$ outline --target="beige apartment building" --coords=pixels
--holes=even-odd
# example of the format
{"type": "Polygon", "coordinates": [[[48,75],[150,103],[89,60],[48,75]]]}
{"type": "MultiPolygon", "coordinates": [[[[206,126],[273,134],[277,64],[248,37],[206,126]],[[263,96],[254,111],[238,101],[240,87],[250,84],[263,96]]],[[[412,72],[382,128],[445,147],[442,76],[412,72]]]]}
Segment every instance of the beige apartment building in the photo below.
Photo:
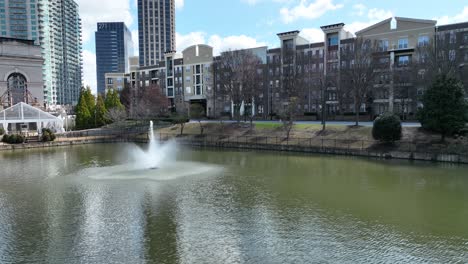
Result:
{"type": "MultiPolygon", "coordinates": [[[[288,72],[294,71],[297,80],[294,84],[302,87],[296,91],[299,100],[298,111],[306,116],[314,116],[318,119],[323,111],[327,114],[327,119],[336,120],[352,119],[356,111],[353,100],[349,94],[344,93],[349,83],[341,72],[342,66],[354,63],[343,58],[343,50],[353,46],[357,38],[366,39],[378,46],[375,56],[380,64],[374,86],[370,90],[365,100],[358,108],[364,119],[372,120],[376,116],[387,111],[397,113],[406,119],[415,119],[415,114],[420,105],[419,100],[427,85],[416,81],[414,75],[414,62],[419,62],[418,49],[430,44],[434,38],[443,38],[449,48],[447,58],[457,64],[459,76],[468,88],[468,69],[464,66],[468,61],[468,22],[441,26],[436,26],[437,22],[431,20],[396,17],[389,18],[357,32],[355,36],[347,31],[344,23],[322,26],[323,42],[311,43],[301,36],[299,31],[291,31],[278,34],[280,48],[257,47],[248,50],[263,62],[256,70],[261,78],[260,84],[261,90],[257,100],[248,111],[259,118],[268,118],[279,114],[288,102],[284,99],[290,94],[289,87],[286,81],[288,72]]],[[[195,45],[186,49],[180,54],[174,51],[166,52],[163,61],[154,66],[134,68],[129,75],[128,82],[131,88],[136,91],[142,87],[157,86],[167,96],[173,111],[186,112],[192,103],[199,103],[204,106],[208,117],[217,118],[221,116],[231,116],[235,108],[231,99],[222,89],[223,85],[221,75],[223,71],[220,65],[221,56],[214,56],[212,48],[206,45],[195,45]]]]}

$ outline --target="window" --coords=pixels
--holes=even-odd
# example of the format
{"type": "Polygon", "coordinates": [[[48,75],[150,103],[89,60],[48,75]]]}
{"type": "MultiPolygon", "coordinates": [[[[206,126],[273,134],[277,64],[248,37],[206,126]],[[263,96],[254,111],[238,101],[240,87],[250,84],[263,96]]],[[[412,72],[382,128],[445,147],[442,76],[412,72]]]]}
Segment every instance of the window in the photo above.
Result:
{"type": "Polygon", "coordinates": [[[398,59],[398,66],[407,66],[409,63],[409,56],[399,56],[398,59]]]}
{"type": "Polygon", "coordinates": [[[449,53],[449,60],[451,61],[455,61],[456,57],[456,51],[454,50],[450,50],[449,53]]]}
{"type": "Polygon", "coordinates": [[[468,33],[464,33],[463,38],[463,42],[466,44],[468,44],[468,33]]]}
{"type": "Polygon", "coordinates": [[[456,33],[454,31],[450,31],[450,38],[449,40],[450,44],[455,44],[456,42],[456,33]]]}
{"type": "Polygon", "coordinates": [[[12,102],[13,104],[14,105],[20,102],[24,102],[28,103],[25,94],[27,87],[27,82],[25,77],[21,74],[17,73],[13,73],[8,77],[7,82],[8,90],[10,90],[9,97],[9,102],[12,102]]]}
{"type": "Polygon", "coordinates": [[[380,40],[379,43],[379,51],[387,51],[388,49],[389,41],[387,40],[380,40]]]}
{"type": "Polygon", "coordinates": [[[401,38],[400,40],[399,38],[398,44],[398,48],[400,49],[404,49],[408,48],[408,39],[406,38],[401,38]]]}
{"type": "Polygon", "coordinates": [[[108,78],[107,80],[107,84],[113,84],[113,79],[112,78],[108,78]]]}
{"type": "Polygon", "coordinates": [[[338,44],[338,34],[330,34],[328,37],[328,46],[337,46],[338,44]]]}
{"type": "Polygon", "coordinates": [[[418,46],[422,47],[424,46],[428,46],[429,42],[429,36],[419,36],[418,42],[418,46]]]}

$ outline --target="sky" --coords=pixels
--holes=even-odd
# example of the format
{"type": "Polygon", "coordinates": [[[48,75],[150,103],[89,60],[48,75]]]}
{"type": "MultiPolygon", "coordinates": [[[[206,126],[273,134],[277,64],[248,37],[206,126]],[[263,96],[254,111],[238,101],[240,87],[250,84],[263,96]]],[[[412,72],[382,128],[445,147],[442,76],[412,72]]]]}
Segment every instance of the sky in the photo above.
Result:
{"type": "MultiPolygon", "coordinates": [[[[311,0],[176,0],[176,48],[179,53],[185,48],[195,44],[207,44],[213,46],[215,55],[224,50],[255,47],[260,46],[279,47],[277,33],[295,30],[300,30],[302,36],[312,42],[323,41],[320,26],[344,22],[347,30],[353,33],[382,20],[395,16],[437,20],[439,25],[468,21],[468,0],[311,0]]],[[[138,31],[137,0],[76,0],[80,7],[80,15],[82,20],[83,50],[83,63],[84,85],[89,85],[94,91],[96,87],[95,43],[94,34],[97,22],[124,22],[132,32],[135,49],[135,55],[138,55],[138,31]]]]}

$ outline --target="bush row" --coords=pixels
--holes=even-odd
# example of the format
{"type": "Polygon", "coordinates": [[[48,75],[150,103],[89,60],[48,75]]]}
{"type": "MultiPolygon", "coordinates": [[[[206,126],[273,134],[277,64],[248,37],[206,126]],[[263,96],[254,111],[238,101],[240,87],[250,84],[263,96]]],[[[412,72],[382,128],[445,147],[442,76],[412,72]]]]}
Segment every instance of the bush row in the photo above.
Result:
{"type": "Polygon", "coordinates": [[[13,134],[9,135],[3,135],[2,142],[10,144],[20,144],[25,142],[25,137],[21,135],[13,134]]]}

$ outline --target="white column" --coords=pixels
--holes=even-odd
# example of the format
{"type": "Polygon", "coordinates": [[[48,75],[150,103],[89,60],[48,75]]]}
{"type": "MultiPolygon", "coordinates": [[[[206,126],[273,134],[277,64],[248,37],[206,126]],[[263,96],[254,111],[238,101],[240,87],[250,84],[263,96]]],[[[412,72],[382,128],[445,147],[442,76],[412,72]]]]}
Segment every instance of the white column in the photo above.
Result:
{"type": "Polygon", "coordinates": [[[39,131],[37,131],[39,135],[42,133],[42,122],[37,122],[37,130],[39,131]]]}

